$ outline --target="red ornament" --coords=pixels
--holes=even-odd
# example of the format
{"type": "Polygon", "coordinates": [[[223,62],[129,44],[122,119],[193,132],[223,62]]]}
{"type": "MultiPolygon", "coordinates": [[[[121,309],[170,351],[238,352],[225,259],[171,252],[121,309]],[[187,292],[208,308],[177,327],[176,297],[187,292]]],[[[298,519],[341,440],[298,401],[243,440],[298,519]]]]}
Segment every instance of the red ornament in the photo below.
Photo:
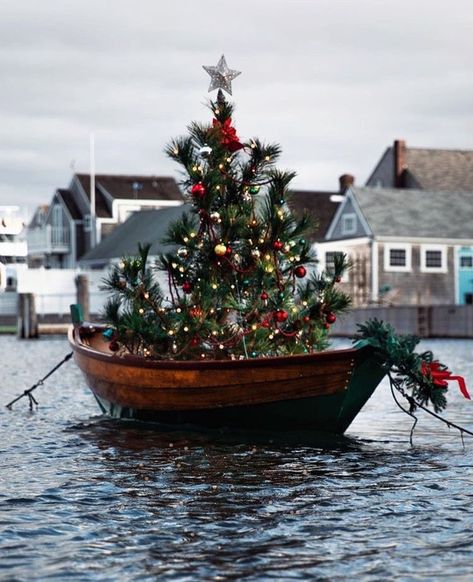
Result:
{"type": "Polygon", "coordinates": [[[229,246],[228,245],[225,252],[225,256],[229,257],[232,253],[232,248],[229,246]]]}
{"type": "Polygon", "coordinates": [[[294,269],[294,273],[296,277],[301,278],[305,277],[305,276],[307,272],[305,267],[301,265],[299,265],[294,269]]]}
{"type": "Polygon", "coordinates": [[[306,315],[307,316],[303,316],[303,320],[305,323],[309,323],[310,321],[310,317],[306,315]]]}
{"type": "Polygon", "coordinates": [[[190,342],[190,345],[194,347],[200,344],[199,338],[195,337],[193,337],[190,342]]]}
{"type": "Polygon", "coordinates": [[[261,300],[265,301],[268,300],[268,294],[264,291],[263,291],[260,296],[261,300]]]}
{"type": "Polygon", "coordinates": [[[325,330],[326,329],[330,329],[330,324],[326,322],[327,323],[324,323],[325,330]]]}
{"type": "Polygon", "coordinates": [[[116,341],[111,341],[109,345],[109,349],[113,352],[115,352],[119,350],[119,343],[116,341]]]}
{"type": "Polygon", "coordinates": [[[335,282],[340,283],[341,281],[341,276],[340,278],[339,276],[335,278],[335,282]]]}
{"type": "Polygon", "coordinates": [[[283,249],[284,245],[284,243],[279,240],[277,240],[273,242],[273,246],[274,250],[279,251],[283,249]]]}
{"type": "Polygon", "coordinates": [[[189,309],[189,315],[194,318],[196,318],[198,319],[203,317],[204,315],[202,308],[196,306],[189,309]]]}
{"type": "Polygon", "coordinates": [[[274,312],[274,316],[275,320],[279,323],[281,323],[287,320],[288,316],[288,312],[284,310],[276,310],[278,311],[274,312]]]}
{"type": "Polygon", "coordinates": [[[336,315],[332,312],[331,312],[326,315],[326,321],[328,324],[332,324],[335,323],[336,319],[336,315]]]}
{"type": "Polygon", "coordinates": [[[202,198],[204,197],[206,193],[206,189],[202,182],[197,182],[199,183],[194,184],[191,189],[191,194],[196,198],[202,198]]]}
{"type": "Polygon", "coordinates": [[[222,123],[216,119],[213,120],[213,127],[220,131],[221,143],[226,148],[233,153],[244,147],[244,145],[240,142],[238,137],[236,133],[236,129],[231,125],[232,121],[231,118],[228,118],[222,123]]]}
{"type": "Polygon", "coordinates": [[[269,328],[271,324],[270,324],[268,317],[261,322],[261,326],[264,328],[269,328]]]}
{"type": "Polygon", "coordinates": [[[185,281],[182,285],[182,291],[183,289],[184,293],[189,294],[192,292],[192,286],[190,282],[189,281],[185,281]]]}

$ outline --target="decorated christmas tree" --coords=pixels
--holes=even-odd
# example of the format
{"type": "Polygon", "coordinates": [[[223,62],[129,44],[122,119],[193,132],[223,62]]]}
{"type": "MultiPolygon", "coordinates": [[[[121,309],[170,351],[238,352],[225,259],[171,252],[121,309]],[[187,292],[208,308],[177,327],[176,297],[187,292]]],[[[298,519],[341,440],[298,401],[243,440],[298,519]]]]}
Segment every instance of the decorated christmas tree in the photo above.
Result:
{"type": "MultiPolygon", "coordinates": [[[[104,286],[111,294],[103,318],[109,326],[104,332],[111,350],[120,355],[131,354],[161,360],[215,360],[261,358],[313,353],[328,348],[328,334],[339,313],[350,307],[350,298],[337,287],[348,265],[346,256],[337,254],[333,269],[319,270],[306,233],[313,227],[313,216],[295,217],[287,204],[294,173],[276,168],[280,147],[255,138],[240,140],[232,118],[234,107],[222,92],[232,93],[231,81],[241,73],[228,68],[223,55],[216,67],[203,67],[212,76],[209,91],[218,90],[216,101],[210,101],[211,120],[206,124],[192,122],[186,136],[172,141],[166,149],[167,154],[180,165],[183,173],[182,186],[190,204],[180,219],[170,225],[164,242],[170,249],[152,264],[149,258],[150,244],[140,244],[138,256],[125,258],[109,273],[104,286]],[[158,284],[163,274],[167,284],[158,284]]],[[[447,382],[457,380],[464,396],[469,398],[463,378],[454,375],[429,352],[415,352],[419,340],[411,336],[398,336],[390,325],[372,319],[360,326],[355,339],[360,347],[369,345],[391,381],[391,386],[408,399],[411,413],[418,406],[432,405],[436,412],[446,407],[447,382]]]]}
{"type": "Polygon", "coordinates": [[[344,257],[338,257],[332,270],[318,271],[307,232],[312,225],[312,218],[306,215],[296,218],[288,207],[289,189],[295,173],[276,168],[280,146],[264,143],[257,138],[241,141],[232,121],[233,105],[225,98],[222,89],[231,95],[231,82],[239,73],[228,68],[223,55],[216,67],[204,67],[211,77],[210,91],[218,89],[217,99],[210,102],[211,119],[209,124],[191,123],[186,136],[172,141],[166,149],[167,154],[181,166],[184,175],[182,186],[193,208],[171,225],[165,241],[171,250],[159,258],[155,266],[148,263],[149,244],[140,246],[139,257],[125,259],[111,273],[106,286],[113,293],[106,309],[105,318],[115,329],[113,348],[122,346],[132,353],[163,359],[230,358],[251,358],[306,353],[327,348],[328,333],[338,314],[349,306],[350,298],[336,287],[348,265],[344,257]],[[168,283],[163,289],[156,283],[155,270],[163,271],[168,283]]]}

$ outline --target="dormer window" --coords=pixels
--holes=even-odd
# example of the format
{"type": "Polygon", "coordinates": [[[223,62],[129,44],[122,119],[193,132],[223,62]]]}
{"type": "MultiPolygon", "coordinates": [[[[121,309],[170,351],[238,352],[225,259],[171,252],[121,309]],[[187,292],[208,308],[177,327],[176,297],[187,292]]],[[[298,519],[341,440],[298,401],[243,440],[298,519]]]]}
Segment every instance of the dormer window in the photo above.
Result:
{"type": "Polygon", "coordinates": [[[347,213],[342,216],[341,223],[341,231],[342,235],[351,235],[356,233],[357,229],[357,218],[355,213],[347,213]]]}

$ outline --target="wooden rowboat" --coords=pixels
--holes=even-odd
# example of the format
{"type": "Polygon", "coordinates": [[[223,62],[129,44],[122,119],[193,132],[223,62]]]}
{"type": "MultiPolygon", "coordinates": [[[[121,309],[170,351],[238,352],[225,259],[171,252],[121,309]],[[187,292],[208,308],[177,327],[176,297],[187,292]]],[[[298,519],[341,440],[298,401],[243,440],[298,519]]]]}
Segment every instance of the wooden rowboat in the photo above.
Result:
{"type": "Polygon", "coordinates": [[[188,424],[212,427],[232,427],[286,430],[308,430],[343,434],[385,375],[374,359],[370,348],[331,350],[312,354],[229,361],[156,361],[132,355],[118,355],[109,350],[109,340],[104,339],[101,326],[75,326],[69,330],[69,340],[74,352],[75,361],[81,370],[103,413],[119,418],[153,421],[168,424],[188,424]]]}

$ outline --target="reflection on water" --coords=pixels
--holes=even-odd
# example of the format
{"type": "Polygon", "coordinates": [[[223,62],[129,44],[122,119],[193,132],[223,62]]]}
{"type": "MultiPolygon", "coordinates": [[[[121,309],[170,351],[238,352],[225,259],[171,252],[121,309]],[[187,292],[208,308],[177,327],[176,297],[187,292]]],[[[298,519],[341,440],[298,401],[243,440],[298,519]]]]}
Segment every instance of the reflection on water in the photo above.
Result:
{"type": "MultiPolygon", "coordinates": [[[[12,411],[0,410],[0,452],[3,466],[0,475],[0,580],[147,580],[244,579],[391,580],[470,579],[472,557],[471,540],[473,439],[467,438],[463,449],[459,435],[421,414],[413,448],[408,443],[411,421],[394,406],[386,384],[380,387],[344,437],[316,437],[312,435],[158,430],[155,426],[112,421],[97,415],[97,407],[72,362],[38,392],[40,409],[30,414],[26,403],[19,402],[12,411]]],[[[0,348],[5,357],[1,401],[5,403],[47,371],[68,352],[64,341],[17,342],[14,338],[0,337],[0,348]]],[[[473,381],[473,372],[469,357],[473,342],[435,341],[431,347],[457,371],[473,381]]],[[[449,418],[472,428],[473,404],[463,400],[452,386],[449,418]]]]}

